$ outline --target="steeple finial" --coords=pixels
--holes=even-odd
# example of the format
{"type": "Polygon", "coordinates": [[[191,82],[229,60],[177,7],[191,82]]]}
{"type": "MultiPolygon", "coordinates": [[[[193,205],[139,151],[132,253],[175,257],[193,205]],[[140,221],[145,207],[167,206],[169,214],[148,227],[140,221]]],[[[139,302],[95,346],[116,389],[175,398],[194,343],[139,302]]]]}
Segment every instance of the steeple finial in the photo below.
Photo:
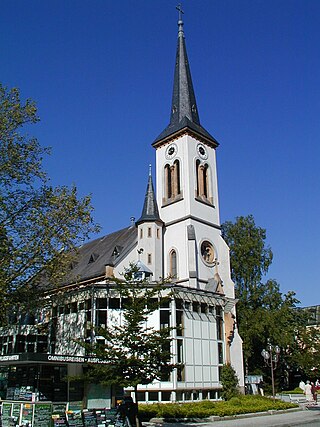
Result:
{"type": "Polygon", "coordinates": [[[179,21],[182,21],[182,14],[184,14],[184,11],[182,10],[182,6],[180,2],[176,7],[176,8],[179,12],[179,21]]]}
{"type": "Polygon", "coordinates": [[[179,13],[178,23],[179,29],[178,34],[179,38],[181,35],[182,37],[184,36],[183,25],[182,14],[184,14],[184,11],[182,10],[182,6],[180,2],[176,7],[179,13]]]}
{"type": "Polygon", "coordinates": [[[149,164],[149,177],[153,176],[152,175],[152,166],[153,165],[149,164]]]}

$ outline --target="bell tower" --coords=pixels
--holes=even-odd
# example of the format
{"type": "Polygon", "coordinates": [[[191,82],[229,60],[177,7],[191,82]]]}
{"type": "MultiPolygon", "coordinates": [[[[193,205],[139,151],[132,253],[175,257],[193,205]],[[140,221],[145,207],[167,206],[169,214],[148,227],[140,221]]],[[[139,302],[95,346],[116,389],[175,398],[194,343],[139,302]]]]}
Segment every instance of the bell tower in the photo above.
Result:
{"type": "Polygon", "coordinates": [[[201,289],[205,289],[211,286],[217,273],[221,279],[224,295],[234,298],[234,287],[230,278],[229,257],[227,246],[221,237],[216,162],[216,150],[219,145],[215,138],[201,125],[198,110],[187,54],[181,9],[179,5],[178,34],[171,111],[169,124],[152,144],[156,151],[157,200],[160,216],[164,223],[163,259],[164,265],[164,275],[171,275],[180,285],[201,289]]]}

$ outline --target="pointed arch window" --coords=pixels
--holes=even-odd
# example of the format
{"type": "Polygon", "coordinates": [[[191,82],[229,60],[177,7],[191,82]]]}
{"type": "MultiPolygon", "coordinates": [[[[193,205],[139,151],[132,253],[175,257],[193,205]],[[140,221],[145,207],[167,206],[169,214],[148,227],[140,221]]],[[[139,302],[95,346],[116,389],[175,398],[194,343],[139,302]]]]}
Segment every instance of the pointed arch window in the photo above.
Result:
{"type": "Polygon", "coordinates": [[[172,187],[171,170],[170,165],[167,164],[165,167],[165,196],[168,200],[169,199],[172,197],[172,187]]]}
{"type": "Polygon", "coordinates": [[[174,278],[177,278],[177,253],[175,250],[171,250],[170,254],[169,255],[169,260],[170,276],[174,278]]]}
{"type": "Polygon", "coordinates": [[[203,193],[204,197],[208,198],[209,196],[209,187],[208,170],[208,166],[206,163],[203,167],[202,173],[203,175],[203,193]]]}
{"type": "Polygon", "coordinates": [[[201,192],[200,185],[201,180],[200,171],[200,160],[196,160],[196,196],[199,197],[201,192]]]}
{"type": "Polygon", "coordinates": [[[180,186],[180,164],[178,160],[175,160],[174,165],[173,163],[173,168],[174,180],[173,178],[174,186],[174,196],[176,196],[180,195],[181,191],[180,186]]]}
{"type": "Polygon", "coordinates": [[[181,195],[181,189],[180,168],[180,164],[179,160],[175,160],[173,164],[171,165],[167,164],[164,169],[165,185],[165,198],[166,200],[173,199],[181,195]]]}
{"type": "Polygon", "coordinates": [[[204,164],[200,162],[199,158],[197,161],[196,159],[196,197],[202,199],[203,199],[212,203],[212,200],[210,188],[210,184],[209,167],[207,163],[204,164]]]}

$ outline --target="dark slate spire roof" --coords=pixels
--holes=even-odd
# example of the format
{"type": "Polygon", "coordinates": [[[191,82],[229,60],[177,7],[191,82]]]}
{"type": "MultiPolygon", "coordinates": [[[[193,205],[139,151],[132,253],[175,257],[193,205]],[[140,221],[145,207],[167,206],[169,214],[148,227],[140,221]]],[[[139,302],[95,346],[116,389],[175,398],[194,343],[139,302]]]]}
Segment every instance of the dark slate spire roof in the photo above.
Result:
{"type": "Polygon", "coordinates": [[[170,123],[156,139],[152,145],[156,145],[162,140],[183,129],[188,128],[208,139],[216,146],[218,145],[217,141],[201,126],[192,81],[190,69],[187,54],[183,27],[183,23],[180,12],[178,24],[179,27],[174,79],[172,102],[170,123]]]}
{"type": "Polygon", "coordinates": [[[145,197],[144,204],[141,216],[137,222],[136,221],[136,225],[138,225],[143,222],[149,222],[151,221],[162,222],[160,218],[156,199],[152,180],[151,172],[151,168],[150,166],[149,174],[148,183],[145,197]]]}
{"type": "Polygon", "coordinates": [[[177,126],[182,119],[186,117],[194,123],[200,126],[200,123],[193,86],[187,54],[184,34],[183,29],[183,23],[180,19],[177,25],[179,25],[177,49],[176,58],[172,101],[171,118],[170,123],[177,126]]]}

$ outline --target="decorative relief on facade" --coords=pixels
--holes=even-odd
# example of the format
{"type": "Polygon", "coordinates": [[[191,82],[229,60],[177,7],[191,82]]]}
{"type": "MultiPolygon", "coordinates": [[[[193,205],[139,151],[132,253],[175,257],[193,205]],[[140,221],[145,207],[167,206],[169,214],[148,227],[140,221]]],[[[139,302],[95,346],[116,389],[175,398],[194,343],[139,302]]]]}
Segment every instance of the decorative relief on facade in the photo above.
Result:
{"type": "Polygon", "coordinates": [[[203,261],[207,264],[215,265],[215,260],[216,262],[215,256],[215,252],[213,246],[209,241],[205,240],[201,243],[201,245],[200,250],[202,258],[203,261]]]}

